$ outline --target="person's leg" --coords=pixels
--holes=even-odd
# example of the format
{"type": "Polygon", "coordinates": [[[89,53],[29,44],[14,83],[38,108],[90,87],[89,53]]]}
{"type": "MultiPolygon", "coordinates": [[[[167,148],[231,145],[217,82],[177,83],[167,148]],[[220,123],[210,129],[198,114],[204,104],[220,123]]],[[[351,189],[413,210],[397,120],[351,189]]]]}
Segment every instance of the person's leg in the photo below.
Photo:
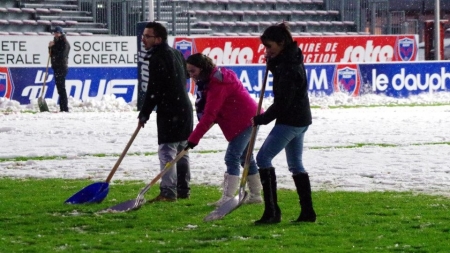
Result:
{"type": "MultiPolygon", "coordinates": [[[[246,204],[262,203],[261,191],[262,189],[259,172],[252,152],[249,157],[248,172],[247,178],[248,188],[250,193],[248,198],[245,201],[246,204]]],[[[245,136],[246,141],[241,143],[243,144],[247,143],[245,148],[242,153],[240,159],[241,166],[245,168],[245,163],[247,158],[248,150],[250,143],[249,143],[252,131],[253,131],[253,127],[248,127],[245,132],[244,130],[245,136]]]]}
{"type": "MultiPolygon", "coordinates": [[[[177,198],[186,199],[190,197],[190,187],[189,185],[191,176],[190,171],[189,151],[177,162],[176,166],[177,168],[177,198]]],[[[178,146],[178,153],[183,151],[183,150],[187,145],[187,141],[182,141],[178,146]]]]}
{"type": "Polygon", "coordinates": [[[258,153],[256,158],[256,162],[259,168],[268,168],[273,167],[272,162],[273,158],[283,150],[290,141],[296,137],[296,132],[292,129],[296,127],[294,127],[278,124],[273,127],[273,128],[267,137],[260,149],[258,153]]]}
{"type": "Polygon", "coordinates": [[[59,96],[60,111],[63,112],[68,112],[68,101],[66,89],[65,85],[65,81],[67,73],[67,69],[58,69],[54,71],[55,78],[55,82],[59,96]]]}
{"type": "Polygon", "coordinates": [[[224,159],[227,169],[226,173],[224,175],[223,189],[221,198],[216,202],[208,204],[211,205],[219,206],[226,202],[235,196],[236,191],[238,190],[240,181],[239,178],[241,162],[241,156],[245,149],[248,143],[249,136],[251,135],[251,127],[250,127],[244,131],[229,142],[224,159]]]}
{"type": "Polygon", "coordinates": [[[288,167],[290,172],[294,175],[300,173],[306,173],[305,169],[302,162],[304,136],[308,128],[308,126],[304,127],[294,127],[290,130],[296,136],[286,145],[285,150],[288,167]]]}
{"type": "MultiPolygon", "coordinates": [[[[172,168],[167,171],[161,178],[160,189],[160,195],[154,200],[171,201],[175,201],[177,192],[177,169],[175,164],[172,168]]],[[[164,143],[159,145],[158,150],[158,154],[160,162],[160,170],[162,171],[167,163],[171,161],[176,157],[177,151],[178,143],[164,143]]]]}
{"type": "Polygon", "coordinates": [[[262,216],[259,220],[255,221],[255,224],[264,224],[279,223],[281,220],[281,211],[277,203],[277,185],[275,169],[272,165],[273,158],[286,147],[291,140],[296,137],[290,126],[276,124],[264,142],[256,158],[259,169],[260,179],[262,184],[263,190],[265,208],[262,216]]]}
{"type": "Polygon", "coordinates": [[[288,165],[292,175],[296,188],[297,193],[298,193],[301,210],[299,217],[294,221],[299,222],[315,222],[316,218],[316,214],[313,208],[313,205],[311,193],[311,189],[309,176],[304,167],[302,161],[303,148],[304,136],[308,128],[306,125],[306,127],[297,128],[297,137],[292,140],[286,147],[285,149],[287,160],[288,165]]]}

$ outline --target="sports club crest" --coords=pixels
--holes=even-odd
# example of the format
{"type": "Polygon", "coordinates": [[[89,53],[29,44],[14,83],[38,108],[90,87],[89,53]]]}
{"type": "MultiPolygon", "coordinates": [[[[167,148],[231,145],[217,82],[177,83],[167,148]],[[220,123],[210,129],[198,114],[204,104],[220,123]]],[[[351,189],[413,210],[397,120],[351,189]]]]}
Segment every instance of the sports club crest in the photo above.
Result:
{"type": "Polygon", "coordinates": [[[8,74],[9,72],[7,68],[5,67],[0,67],[0,98],[6,98],[10,99],[12,95],[13,88],[10,78],[8,74]]]}
{"type": "Polygon", "coordinates": [[[404,61],[410,61],[413,56],[414,56],[415,52],[415,41],[412,39],[408,38],[405,38],[398,40],[397,45],[398,56],[404,61]]]}
{"type": "Polygon", "coordinates": [[[183,40],[175,42],[175,48],[180,51],[183,55],[186,60],[192,53],[192,42],[184,39],[183,40]]]}
{"type": "Polygon", "coordinates": [[[357,65],[351,64],[353,65],[337,65],[335,72],[334,78],[333,82],[334,92],[341,92],[347,94],[351,96],[358,96],[360,91],[360,77],[358,73],[358,69],[357,65]]]}

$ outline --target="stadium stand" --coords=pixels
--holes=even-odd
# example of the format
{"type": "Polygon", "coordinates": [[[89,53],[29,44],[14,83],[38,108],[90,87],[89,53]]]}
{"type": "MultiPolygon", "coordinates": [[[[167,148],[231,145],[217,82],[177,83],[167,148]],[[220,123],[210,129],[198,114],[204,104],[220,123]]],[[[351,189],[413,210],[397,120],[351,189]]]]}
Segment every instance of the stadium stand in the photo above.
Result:
{"type": "MultiPolygon", "coordinates": [[[[173,0],[159,0],[159,21],[166,21],[171,32],[173,21],[179,29],[189,27],[190,35],[205,34],[221,36],[225,35],[240,36],[258,35],[268,26],[282,22],[288,22],[294,34],[303,35],[321,34],[325,35],[356,34],[356,26],[354,22],[340,20],[341,16],[338,10],[326,10],[324,0],[182,0],[189,4],[188,8],[177,6],[173,8],[173,0]]],[[[55,26],[62,26],[68,35],[117,34],[124,29],[108,28],[107,20],[96,18],[95,11],[92,7],[93,3],[80,0],[1,0],[0,5],[0,31],[2,35],[7,34],[45,35],[51,32],[55,26]],[[89,7],[92,12],[80,8],[82,4],[89,7]]],[[[123,24],[128,23],[123,17],[139,14],[142,10],[140,1],[125,0],[121,2],[133,3],[131,13],[127,13],[115,20],[115,15],[110,25],[118,27],[123,24]]],[[[131,28],[125,31],[130,34],[120,34],[121,35],[132,35],[135,29],[131,28]]],[[[146,3],[144,14],[148,14],[148,7],[146,3]]],[[[118,4],[119,0],[112,0],[118,4]]]]}
{"type": "Polygon", "coordinates": [[[335,10],[328,11],[324,9],[323,0],[189,0],[190,8],[189,14],[197,20],[192,25],[193,28],[197,28],[210,29],[212,35],[225,35],[241,36],[261,33],[265,28],[273,24],[283,22],[288,22],[293,33],[298,34],[309,34],[313,33],[322,35],[325,33],[329,35],[339,33],[353,33],[357,31],[354,22],[344,22],[339,19],[339,11],[335,10]]]}
{"type": "Polygon", "coordinates": [[[62,26],[68,35],[80,35],[109,34],[109,29],[106,28],[107,24],[93,22],[92,13],[84,11],[78,11],[78,0],[44,0],[40,1],[30,0],[2,0],[0,3],[0,29],[1,35],[51,35],[51,31],[56,26],[62,26]]]}

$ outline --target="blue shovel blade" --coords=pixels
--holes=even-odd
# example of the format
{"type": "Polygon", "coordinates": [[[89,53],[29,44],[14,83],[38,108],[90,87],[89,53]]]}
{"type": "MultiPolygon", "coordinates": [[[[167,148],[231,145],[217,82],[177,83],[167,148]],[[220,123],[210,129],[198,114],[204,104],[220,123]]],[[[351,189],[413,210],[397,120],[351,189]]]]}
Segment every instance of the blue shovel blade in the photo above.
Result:
{"type": "Polygon", "coordinates": [[[66,200],[65,203],[70,204],[96,203],[99,203],[103,201],[103,200],[107,195],[109,191],[109,183],[103,182],[97,182],[87,186],[66,200]]]}

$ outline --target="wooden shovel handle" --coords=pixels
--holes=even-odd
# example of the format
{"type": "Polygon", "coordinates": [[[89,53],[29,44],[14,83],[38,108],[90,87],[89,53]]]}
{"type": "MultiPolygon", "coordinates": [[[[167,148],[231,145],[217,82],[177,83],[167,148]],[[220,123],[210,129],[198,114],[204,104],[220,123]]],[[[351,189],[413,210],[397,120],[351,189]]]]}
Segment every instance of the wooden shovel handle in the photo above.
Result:
{"type": "MultiPolygon", "coordinates": [[[[240,184],[241,188],[245,186],[246,181],[250,165],[250,161],[253,151],[257,133],[258,126],[253,126],[251,135],[247,150],[243,173],[240,184]]],[[[264,74],[263,84],[260,92],[260,96],[258,106],[256,113],[257,117],[260,113],[262,106],[265,90],[269,70],[268,69],[266,65],[265,76],[264,74]]]]}
{"type": "Polygon", "coordinates": [[[117,169],[125,156],[138,133],[142,126],[138,125],[135,131],[130,139],[127,144],[121,155],[117,161],[113,168],[109,174],[106,180],[106,183],[109,183],[117,169]]]}

